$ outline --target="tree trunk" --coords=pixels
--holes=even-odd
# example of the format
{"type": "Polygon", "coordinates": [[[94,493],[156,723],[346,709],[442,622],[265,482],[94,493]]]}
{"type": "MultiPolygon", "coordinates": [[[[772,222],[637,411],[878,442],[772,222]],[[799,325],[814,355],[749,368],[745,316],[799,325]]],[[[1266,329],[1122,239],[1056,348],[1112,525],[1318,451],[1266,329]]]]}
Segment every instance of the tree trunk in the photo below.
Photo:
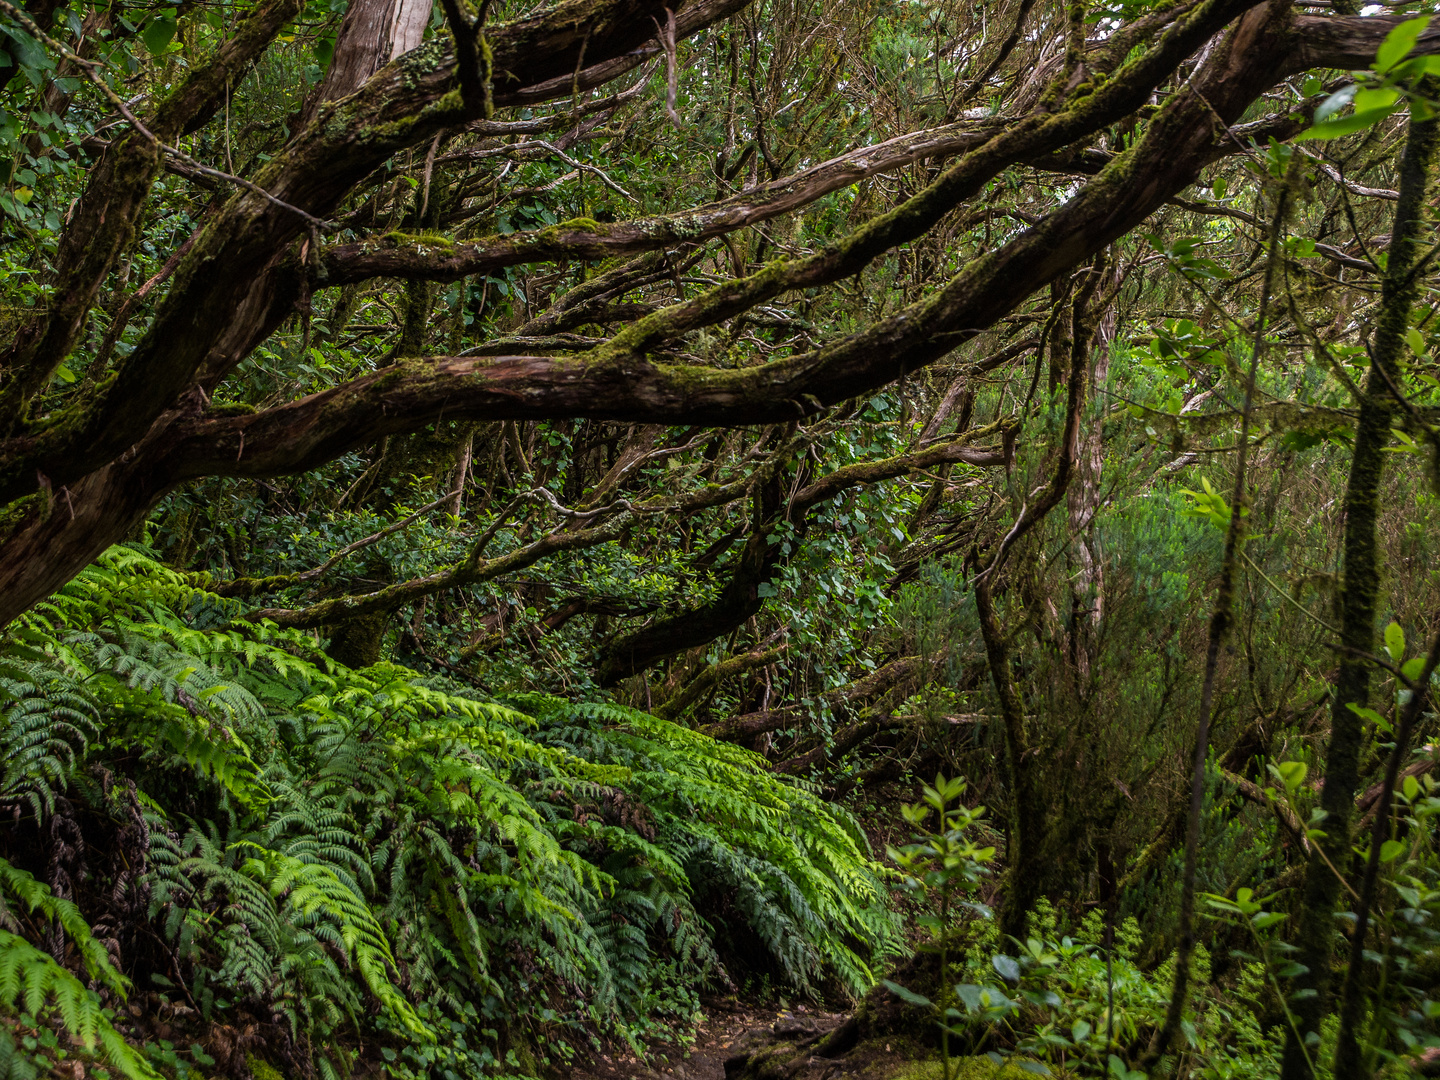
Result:
{"type": "Polygon", "coordinates": [[[1045,808],[1036,780],[1037,765],[1025,719],[1023,701],[1014,681],[1004,630],[995,615],[988,576],[979,581],[975,590],[980,626],[1004,724],[1012,806],[1005,853],[1008,871],[1005,895],[999,918],[1000,934],[1024,941],[1027,935],[1028,915],[1042,894],[1044,868],[1042,854],[1046,819],[1045,808]]]}
{"type": "Polygon", "coordinates": [[[301,126],[308,126],[324,102],[338,101],[353,92],[385,64],[420,44],[431,14],[432,0],[352,0],[340,29],[331,63],[321,83],[307,98],[303,109],[301,126]]]}

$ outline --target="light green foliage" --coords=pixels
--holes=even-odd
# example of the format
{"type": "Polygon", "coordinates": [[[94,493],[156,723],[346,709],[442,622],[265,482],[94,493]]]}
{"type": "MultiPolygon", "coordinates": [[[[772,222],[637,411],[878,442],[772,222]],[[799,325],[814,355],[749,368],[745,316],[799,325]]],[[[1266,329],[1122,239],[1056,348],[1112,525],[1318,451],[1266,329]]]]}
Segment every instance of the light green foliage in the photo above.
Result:
{"type": "MultiPolygon", "coordinates": [[[[82,762],[127,756],[150,839],[141,881],[156,928],[184,966],[186,986],[175,985],[173,969],[144,972],[145,980],[197,1004],[204,1019],[222,1023],[239,1006],[269,1009],[322,1070],[344,1070],[363,1039],[379,1038],[394,1076],[510,1070],[497,1031],[549,1037],[551,1065],[595,1033],[628,1038],[684,1030],[695,1020],[699,985],[729,980],[720,957],[729,934],[753,934],[768,947],[778,979],[807,994],[832,975],[855,994],[869,987],[873,963],[899,947],[880,872],[856,824],[803,786],[774,778],[756,755],[632,710],[528,694],[498,705],[450,683],[383,663],[358,674],[327,661],[307,634],[225,622],[229,606],[134,549],[115,549],[13,629],[5,671],[10,741],[53,713],[49,753],[25,757],[6,787],[41,819],[68,785],[73,797],[82,762]]],[[[100,1017],[98,1000],[42,950],[6,931],[0,998],[34,1013],[50,993],[73,1036],[121,1063],[126,1045],[100,1017]]],[[[126,986],[76,908],[18,869],[0,865],[0,883],[26,906],[59,923],[92,976],[121,994],[126,986]]],[[[108,805],[87,783],[77,790],[108,805]]]]}
{"type": "MultiPolygon", "coordinates": [[[[967,1016],[955,1029],[972,1047],[985,1038],[1015,1047],[1015,1052],[1076,1075],[1130,1080],[1134,1055],[1161,1024],[1169,998],[1173,958],[1151,970],[1136,964],[1133,954],[1139,935],[1134,920],[1115,930],[1115,947],[1108,968],[1103,946],[1104,932],[1100,912],[1092,912],[1074,936],[1032,938],[1013,950],[980,959],[972,953],[964,962],[962,977],[973,981],[970,992],[961,996],[967,1016]]],[[[1277,1077],[1283,1030],[1275,1025],[1262,1028],[1261,1017],[1270,999],[1264,964],[1247,963],[1236,977],[1217,983],[1210,981],[1210,956],[1199,946],[1192,961],[1192,976],[1200,990],[1190,1002],[1184,1026],[1183,1075],[1198,1080],[1277,1077]]],[[[1173,1059],[1164,1067],[1168,1076],[1176,1068],[1173,1059]]]]}
{"type": "MultiPolygon", "coordinates": [[[[921,803],[902,805],[902,817],[918,831],[910,845],[888,852],[905,874],[904,884],[908,889],[922,894],[933,910],[921,916],[918,923],[930,932],[930,947],[939,954],[939,990],[934,1001],[886,979],[886,988],[908,1003],[932,1009],[941,1032],[942,1080],[951,1080],[954,1075],[949,1036],[964,1033],[953,1028],[952,1022],[964,1016],[951,1005],[956,995],[966,1000],[978,988],[954,986],[956,973],[951,964],[954,954],[955,917],[966,908],[988,919],[991,914],[987,907],[961,898],[977,891],[996,850],[992,847],[981,847],[968,835],[984,815],[984,807],[969,808],[961,801],[967,786],[965,780],[937,775],[934,786],[923,786],[921,803]],[[925,827],[933,812],[935,824],[925,827]]],[[[992,1005],[987,995],[985,1007],[992,1005]]]]}
{"type": "Polygon", "coordinates": [[[158,1075],[142,1056],[116,1032],[105,1014],[98,997],[47,953],[37,948],[21,937],[6,930],[0,930],[0,1007],[36,1014],[52,1007],[62,1020],[71,1037],[86,1049],[99,1052],[104,1059],[132,1080],[154,1080],[158,1075]]]}

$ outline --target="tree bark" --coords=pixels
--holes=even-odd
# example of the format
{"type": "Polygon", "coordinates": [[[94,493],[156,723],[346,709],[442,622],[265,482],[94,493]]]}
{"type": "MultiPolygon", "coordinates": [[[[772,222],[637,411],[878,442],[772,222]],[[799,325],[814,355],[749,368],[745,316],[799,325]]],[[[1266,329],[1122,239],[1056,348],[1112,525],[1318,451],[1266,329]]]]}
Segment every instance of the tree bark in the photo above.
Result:
{"type": "Polygon", "coordinates": [[[431,14],[432,0],[351,0],[337,37],[331,62],[321,83],[307,99],[302,114],[301,126],[308,126],[323,103],[338,101],[352,93],[384,65],[420,45],[431,14]]]}

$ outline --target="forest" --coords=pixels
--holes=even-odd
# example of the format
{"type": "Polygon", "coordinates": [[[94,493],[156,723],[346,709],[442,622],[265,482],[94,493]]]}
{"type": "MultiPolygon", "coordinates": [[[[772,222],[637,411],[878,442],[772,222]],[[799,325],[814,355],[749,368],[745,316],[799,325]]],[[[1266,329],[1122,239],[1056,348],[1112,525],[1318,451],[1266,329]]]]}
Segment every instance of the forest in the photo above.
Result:
{"type": "Polygon", "coordinates": [[[297,0],[0,0],[0,1080],[1079,1080],[1340,1080],[1440,1076],[1440,13],[1430,0],[297,0]]]}

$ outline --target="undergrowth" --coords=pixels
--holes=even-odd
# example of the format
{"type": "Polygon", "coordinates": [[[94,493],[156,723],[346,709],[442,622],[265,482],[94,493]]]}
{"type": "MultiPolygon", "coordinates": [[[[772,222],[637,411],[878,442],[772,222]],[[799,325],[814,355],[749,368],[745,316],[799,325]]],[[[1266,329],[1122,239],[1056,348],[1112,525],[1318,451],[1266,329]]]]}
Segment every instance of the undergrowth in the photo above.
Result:
{"type": "MultiPolygon", "coordinates": [[[[855,823],[800,784],[776,779],[754,754],[633,710],[532,695],[494,702],[457,683],[386,664],[355,672],[328,661],[311,634],[233,621],[239,611],[134,548],[118,548],[8,629],[0,649],[0,889],[0,1008],[106,1072],[135,1077],[281,1073],[334,1078],[368,1070],[399,1078],[534,1074],[589,1049],[684,1033],[698,1015],[697,987],[728,985],[736,962],[763,969],[801,993],[860,992],[871,983],[871,964],[899,946],[880,871],[855,823]]],[[[24,1078],[34,1066],[0,1026],[0,1072],[24,1078]]]]}

